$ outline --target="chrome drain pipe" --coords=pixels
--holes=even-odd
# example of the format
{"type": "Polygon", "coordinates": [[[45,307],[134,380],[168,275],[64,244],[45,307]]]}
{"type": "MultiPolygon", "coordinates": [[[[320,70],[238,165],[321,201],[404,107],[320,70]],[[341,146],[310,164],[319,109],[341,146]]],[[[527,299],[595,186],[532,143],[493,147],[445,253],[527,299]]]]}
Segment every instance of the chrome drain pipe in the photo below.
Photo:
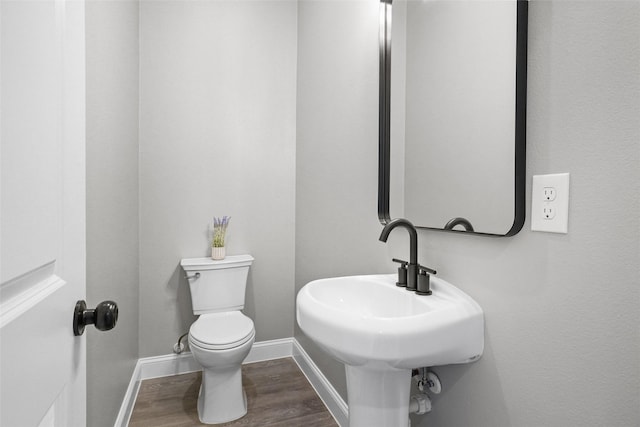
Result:
{"type": "Polygon", "coordinates": [[[410,400],[409,409],[409,413],[414,413],[418,415],[422,415],[431,411],[432,407],[430,397],[426,394],[419,394],[411,396],[410,400]]]}

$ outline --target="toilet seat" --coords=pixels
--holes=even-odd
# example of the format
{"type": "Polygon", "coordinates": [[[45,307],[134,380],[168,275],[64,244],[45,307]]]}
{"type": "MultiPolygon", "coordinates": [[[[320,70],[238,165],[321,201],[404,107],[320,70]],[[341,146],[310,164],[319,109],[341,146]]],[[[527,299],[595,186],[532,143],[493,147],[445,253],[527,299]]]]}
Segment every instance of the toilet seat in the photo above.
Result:
{"type": "Polygon", "coordinates": [[[192,344],[207,350],[222,350],[234,348],[240,346],[253,339],[255,335],[254,325],[252,320],[239,311],[208,314],[201,315],[192,325],[189,332],[189,339],[192,344]]]}

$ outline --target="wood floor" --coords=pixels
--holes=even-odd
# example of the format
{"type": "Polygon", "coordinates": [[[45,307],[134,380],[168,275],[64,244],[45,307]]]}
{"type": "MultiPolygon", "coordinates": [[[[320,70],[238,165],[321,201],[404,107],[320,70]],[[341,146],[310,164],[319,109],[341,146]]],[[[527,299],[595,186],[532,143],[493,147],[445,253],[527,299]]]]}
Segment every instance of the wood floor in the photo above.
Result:
{"type": "MultiPolygon", "coordinates": [[[[242,426],[339,427],[292,358],[273,360],[242,365],[243,385],[247,396],[248,412],[242,419],[215,426],[234,427],[242,426]]],[[[199,421],[197,413],[197,400],[201,379],[200,372],[142,381],[129,424],[130,427],[173,427],[204,426],[199,421]]]]}

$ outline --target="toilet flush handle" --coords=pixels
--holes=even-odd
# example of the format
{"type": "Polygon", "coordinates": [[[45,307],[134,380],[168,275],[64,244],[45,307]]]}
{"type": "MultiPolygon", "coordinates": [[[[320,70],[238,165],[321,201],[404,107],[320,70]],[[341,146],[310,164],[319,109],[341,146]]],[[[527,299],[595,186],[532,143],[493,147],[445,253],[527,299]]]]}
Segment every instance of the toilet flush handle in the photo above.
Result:
{"type": "Polygon", "coordinates": [[[118,317],[118,308],[117,303],[110,301],[104,301],[98,304],[95,309],[88,309],[85,300],[79,300],[76,304],[74,312],[73,323],[74,336],[79,336],[83,334],[86,325],[93,324],[98,330],[105,331],[112,329],[115,327],[118,317]]]}
{"type": "Polygon", "coordinates": [[[188,275],[183,276],[188,280],[193,279],[199,279],[200,275],[200,272],[197,272],[193,275],[190,276],[188,275]]]}

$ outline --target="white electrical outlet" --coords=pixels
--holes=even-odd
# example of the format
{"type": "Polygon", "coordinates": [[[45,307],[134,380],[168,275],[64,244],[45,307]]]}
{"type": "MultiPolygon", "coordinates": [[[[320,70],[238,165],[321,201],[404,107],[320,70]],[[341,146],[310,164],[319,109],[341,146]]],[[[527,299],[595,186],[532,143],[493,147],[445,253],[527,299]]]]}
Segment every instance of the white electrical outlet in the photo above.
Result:
{"type": "Polygon", "coordinates": [[[552,203],[545,203],[543,207],[543,212],[542,210],[543,218],[546,220],[552,220],[555,218],[556,210],[553,205],[552,203]]]}
{"type": "Polygon", "coordinates": [[[559,233],[568,233],[569,183],[569,173],[562,173],[560,174],[536,175],[533,176],[531,212],[531,230],[536,231],[559,233]]]}
{"type": "Polygon", "coordinates": [[[543,197],[545,201],[551,201],[555,200],[556,196],[556,191],[555,187],[544,187],[543,192],[543,197]]]}

